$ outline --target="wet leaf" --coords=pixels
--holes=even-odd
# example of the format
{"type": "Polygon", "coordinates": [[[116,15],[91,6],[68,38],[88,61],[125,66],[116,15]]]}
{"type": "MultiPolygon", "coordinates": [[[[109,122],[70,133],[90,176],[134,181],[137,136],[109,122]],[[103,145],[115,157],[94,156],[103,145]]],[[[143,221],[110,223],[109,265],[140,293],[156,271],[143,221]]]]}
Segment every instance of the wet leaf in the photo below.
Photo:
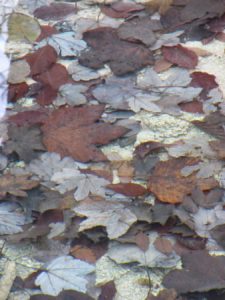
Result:
{"type": "Polygon", "coordinates": [[[225,262],[225,258],[222,256],[211,256],[206,252],[208,251],[200,250],[198,251],[193,251],[183,255],[182,257],[183,269],[181,270],[175,270],[170,272],[164,277],[163,284],[166,288],[175,288],[178,293],[183,293],[192,292],[199,291],[197,292],[208,291],[214,289],[222,289],[224,286],[224,270],[223,266],[225,262]]]}
{"type": "Polygon", "coordinates": [[[1,176],[0,187],[0,198],[2,198],[8,194],[14,195],[20,197],[26,197],[27,195],[26,190],[29,190],[39,185],[39,182],[34,180],[30,180],[27,175],[19,176],[15,176],[10,174],[6,174],[1,176]]]}
{"type": "Polygon", "coordinates": [[[195,68],[198,62],[198,57],[195,53],[195,52],[184,47],[180,45],[176,45],[178,46],[165,47],[165,45],[162,49],[163,54],[164,58],[165,59],[179,66],[184,68],[191,69],[195,68]]]}
{"type": "Polygon", "coordinates": [[[69,56],[71,57],[78,56],[79,53],[87,47],[87,45],[85,41],[77,39],[74,32],[64,32],[62,33],[54,34],[41,41],[36,47],[37,49],[45,46],[48,45],[52,46],[61,57],[65,57],[69,56]]]}
{"type": "Polygon", "coordinates": [[[79,216],[84,216],[88,217],[80,225],[79,231],[81,231],[99,226],[105,226],[107,231],[109,239],[114,239],[122,235],[127,232],[129,228],[133,223],[137,221],[136,217],[124,204],[116,202],[110,201],[103,201],[83,200],[82,203],[75,207],[74,210],[79,216]]]}
{"type": "Polygon", "coordinates": [[[106,160],[106,158],[102,152],[95,145],[104,145],[126,133],[128,130],[120,126],[115,126],[101,122],[97,122],[104,110],[104,106],[100,105],[94,106],[86,106],[79,108],[62,108],[57,110],[52,113],[45,123],[43,127],[44,136],[43,141],[44,144],[50,152],[56,152],[63,156],[70,156],[79,161],[85,162],[90,161],[99,161],[106,160]]]}
{"type": "Polygon", "coordinates": [[[184,158],[172,159],[165,162],[160,162],[156,165],[152,175],[150,176],[148,185],[149,191],[153,192],[157,197],[160,201],[164,202],[173,203],[179,203],[183,201],[185,195],[190,194],[193,189],[197,186],[204,190],[209,190],[217,185],[216,181],[212,178],[206,179],[198,179],[195,174],[190,175],[186,177],[182,177],[181,171],[184,166],[191,165],[195,164],[198,160],[194,158],[189,158],[184,158]]]}
{"type": "Polygon", "coordinates": [[[137,70],[153,63],[153,57],[151,51],[144,46],[120,40],[115,30],[109,27],[103,27],[99,28],[85,32],[83,36],[84,39],[91,48],[90,50],[82,52],[79,58],[79,62],[83,65],[90,68],[97,69],[103,67],[107,62],[115,75],[123,75],[137,70]]]}
{"type": "Polygon", "coordinates": [[[36,9],[35,10],[33,13],[35,17],[42,19],[46,21],[51,20],[57,20],[62,19],[68,15],[77,13],[76,12],[76,8],[74,5],[66,3],[49,3],[51,4],[47,6],[47,5],[42,6],[36,9]]]}
{"type": "Polygon", "coordinates": [[[18,13],[14,13],[10,15],[9,20],[9,40],[13,41],[22,42],[26,42],[33,43],[40,34],[41,32],[40,26],[37,20],[34,18],[24,14],[18,13]]]}
{"type": "Polygon", "coordinates": [[[86,286],[88,282],[86,278],[85,279],[86,275],[94,271],[94,267],[88,263],[78,260],[74,259],[70,256],[62,256],[55,259],[49,263],[46,267],[45,271],[39,274],[35,281],[35,284],[40,287],[43,293],[50,295],[56,296],[63,290],[75,290],[81,292],[86,292],[86,286]]]}
{"type": "Polygon", "coordinates": [[[1,235],[18,233],[23,231],[22,226],[26,223],[27,223],[26,217],[19,204],[12,202],[1,202],[0,205],[0,233],[1,235]]]}
{"type": "Polygon", "coordinates": [[[14,125],[11,125],[8,132],[10,140],[8,141],[7,142],[4,148],[4,152],[8,154],[15,152],[18,154],[20,159],[26,161],[24,162],[28,162],[31,160],[37,157],[39,151],[44,151],[45,149],[41,141],[41,135],[40,137],[41,132],[38,128],[34,127],[22,126],[24,127],[18,127],[14,125]]]}

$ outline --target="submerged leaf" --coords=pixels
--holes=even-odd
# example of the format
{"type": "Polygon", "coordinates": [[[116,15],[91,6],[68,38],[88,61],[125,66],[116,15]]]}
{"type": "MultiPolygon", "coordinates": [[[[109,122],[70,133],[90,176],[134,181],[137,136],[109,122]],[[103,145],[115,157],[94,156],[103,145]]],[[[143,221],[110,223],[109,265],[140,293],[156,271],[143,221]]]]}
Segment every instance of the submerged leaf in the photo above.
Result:
{"type": "Polygon", "coordinates": [[[35,281],[36,285],[40,286],[43,293],[49,295],[56,296],[63,290],[75,290],[81,292],[86,292],[86,286],[88,282],[87,278],[85,278],[89,273],[93,272],[95,268],[91,265],[87,263],[69,256],[62,256],[55,259],[49,263],[44,271],[39,274],[35,281]]]}

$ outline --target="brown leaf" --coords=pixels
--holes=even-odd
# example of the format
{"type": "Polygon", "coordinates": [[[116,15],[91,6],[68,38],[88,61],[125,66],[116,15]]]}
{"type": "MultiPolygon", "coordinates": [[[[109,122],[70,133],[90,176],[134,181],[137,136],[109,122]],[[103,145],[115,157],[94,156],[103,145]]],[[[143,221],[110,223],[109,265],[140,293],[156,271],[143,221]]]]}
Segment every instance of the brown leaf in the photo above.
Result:
{"type": "Polygon", "coordinates": [[[197,179],[195,174],[185,177],[181,176],[181,169],[186,166],[196,164],[199,160],[195,158],[182,157],[184,158],[172,159],[168,161],[162,162],[157,163],[153,172],[149,179],[148,187],[149,191],[153,192],[157,197],[160,201],[164,202],[173,203],[173,204],[182,202],[185,195],[190,194],[195,187],[198,187],[202,190],[209,190],[219,184],[212,178],[206,179],[197,179]]]}
{"type": "Polygon", "coordinates": [[[43,25],[45,26],[41,26],[41,32],[39,36],[36,40],[36,42],[39,42],[44,39],[49,37],[54,34],[58,33],[57,29],[54,27],[52,27],[48,25],[43,25]]]}
{"type": "Polygon", "coordinates": [[[203,88],[207,92],[214,88],[218,87],[218,83],[217,85],[215,76],[204,72],[193,72],[191,75],[192,80],[190,84],[191,86],[195,87],[199,87],[203,88]]]}
{"type": "Polygon", "coordinates": [[[11,84],[9,85],[8,96],[8,101],[12,102],[16,102],[16,101],[24,96],[25,96],[29,89],[29,85],[28,87],[27,83],[23,82],[24,83],[15,84],[11,84]]]}
{"type": "Polygon", "coordinates": [[[111,281],[105,284],[105,285],[101,287],[102,291],[98,299],[99,300],[113,300],[116,293],[116,289],[115,285],[113,281],[111,281]]]}
{"type": "Polygon", "coordinates": [[[195,53],[195,52],[184,47],[180,45],[175,45],[177,46],[165,47],[165,45],[162,49],[162,51],[164,58],[165,59],[170,62],[184,68],[191,69],[195,68],[198,63],[198,57],[195,53]]]}
{"type": "Polygon", "coordinates": [[[194,101],[182,103],[179,104],[179,106],[183,111],[195,113],[203,113],[203,106],[202,102],[200,102],[196,100],[194,100],[194,101]]]}
{"type": "Polygon", "coordinates": [[[95,263],[97,259],[93,250],[85,246],[81,245],[76,245],[70,249],[70,254],[76,258],[82,260],[83,260],[90,263],[95,263]]]}
{"type": "Polygon", "coordinates": [[[140,232],[136,235],[135,236],[135,242],[139,248],[143,250],[143,251],[147,251],[149,247],[149,238],[145,233],[141,232],[140,232]]]}
{"type": "Polygon", "coordinates": [[[39,49],[33,53],[30,53],[24,57],[29,64],[31,69],[31,76],[32,76],[46,72],[52,65],[56,63],[57,59],[57,54],[54,48],[48,45],[45,46],[39,49]]]}
{"type": "MultiPolygon", "coordinates": [[[[34,80],[38,81],[47,86],[49,86],[54,90],[58,90],[59,87],[64,84],[68,82],[68,73],[66,69],[63,65],[56,63],[58,64],[54,64],[48,69],[44,72],[40,74],[33,76],[34,80]]],[[[48,65],[49,61],[45,64],[48,65]]]]}
{"type": "Polygon", "coordinates": [[[0,185],[0,198],[2,198],[8,194],[14,195],[20,197],[26,197],[27,195],[28,194],[24,191],[26,190],[29,190],[39,185],[39,182],[34,180],[30,180],[28,176],[27,175],[19,176],[15,176],[10,174],[6,174],[6,175],[1,176],[0,185]]]}
{"type": "Polygon", "coordinates": [[[75,159],[83,162],[92,161],[98,161],[107,160],[105,156],[97,147],[97,145],[104,145],[126,133],[127,129],[119,126],[115,126],[98,121],[104,110],[104,105],[97,105],[93,106],[86,106],[78,108],[61,108],[53,112],[49,117],[42,128],[44,133],[43,143],[50,152],[58,152],[62,157],[67,156],[71,156],[75,159]]]}
{"type": "Polygon", "coordinates": [[[106,5],[101,6],[101,11],[106,15],[112,18],[126,18],[130,16],[131,14],[131,13],[143,10],[144,8],[145,7],[140,4],[132,3],[133,2],[126,3],[119,1],[118,2],[112,3],[110,6],[106,5]]]}
{"type": "Polygon", "coordinates": [[[162,237],[157,237],[155,241],[154,240],[154,245],[157,250],[165,254],[168,254],[172,252],[173,250],[173,246],[170,240],[167,239],[162,237]]]}
{"type": "Polygon", "coordinates": [[[48,6],[42,6],[36,9],[33,14],[37,18],[39,18],[46,21],[51,20],[57,20],[62,19],[67,16],[71,14],[75,14],[76,12],[76,7],[73,5],[66,3],[52,3],[48,6]]]}
{"type": "Polygon", "coordinates": [[[152,9],[155,10],[159,11],[160,14],[165,14],[168,9],[169,9],[172,4],[174,0],[154,0],[147,2],[147,4],[146,5],[152,9]]]}
{"type": "Polygon", "coordinates": [[[223,289],[225,282],[225,269],[224,271],[225,258],[222,256],[213,256],[209,255],[207,251],[203,250],[192,251],[182,256],[183,269],[171,271],[164,277],[163,284],[166,288],[173,288],[179,293],[183,293],[192,292],[199,291],[197,292],[207,291],[215,289],[223,289]]]}
{"type": "Polygon", "coordinates": [[[83,35],[84,40],[87,42],[91,49],[87,51],[86,50],[82,51],[79,60],[80,64],[92,68],[97,69],[103,67],[106,62],[110,67],[115,75],[124,75],[130,72],[132,72],[151,64],[153,64],[153,56],[150,50],[146,47],[142,45],[126,41],[120,40],[117,34],[116,29],[109,27],[101,27],[96,29],[85,32],[83,35]]]}
{"type": "Polygon", "coordinates": [[[219,111],[212,113],[209,115],[207,115],[203,121],[193,121],[192,123],[199,128],[204,131],[210,134],[223,141],[225,141],[225,133],[224,129],[225,121],[225,116],[220,113],[219,111]]]}
{"type": "Polygon", "coordinates": [[[225,141],[218,140],[216,141],[210,141],[209,144],[213,150],[217,153],[218,158],[223,159],[225,159],[225,141]]]}
{"type": "Polygon", "coordinates": [[[43,109],[38,109],[40,110],[34,110],[18,112],[17,114],[13,115],[8,118],[8,121],[13,123],[18,126],[30,125],[43,124],[48,115],[48,113],[47,111],[43,109]]]}
{"type": "Polygon", "coordinates": [[[125,195],[129,197],[135,197],[142,196],[147,193],[147,189],[142,186],[138,184],[132,183],[121,183],[117,184],[110,184],[106,186],[108,188],[118,193],[125,195]]]}
{"type": "Polygon", "coordinates": [[[155,43],[156,39],[155,35],[153,31],[159,30],[162,29],[161,23],[154,20],[149,19],[149,17],[145,17],[143,18],[134,18],[129,21],[122,23],[118,29],[118,34],[119,38],[125,40],[133,42],[140,41],[147,46],[151,46],[155,43]]]}

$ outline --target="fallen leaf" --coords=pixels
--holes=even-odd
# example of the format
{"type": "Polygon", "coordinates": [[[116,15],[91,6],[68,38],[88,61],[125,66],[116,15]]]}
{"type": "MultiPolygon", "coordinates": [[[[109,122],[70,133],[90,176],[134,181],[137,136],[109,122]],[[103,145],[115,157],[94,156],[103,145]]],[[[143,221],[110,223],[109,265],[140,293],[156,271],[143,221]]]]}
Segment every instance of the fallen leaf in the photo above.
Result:
{"type": "Polygon", "coordinates": [[[77,246],[72,247],[70,251],[70,254],[74,257],[78,259],[83,260],[89,263],[95,263],[97,259],[94,252],[89,248],[85,246],[79,245],[75,245],[77,246]]]}
{"type": "Polygon", "coordinates": [[[119,1],[118,2],[112,3],[110,6],[106,5],[101,6],[101,11],[108,16],[112,18],[126,18],[130,16],[133,12],[144,10],[144,6],[140,4],[129,2],[130,3],[126,3],[119,1]]]}
{"type": "Polygon", "coordinates": [[[29,126],[18,127],[14,125],[10,125],[8,129],[9,140],[6,143],[4,148],[4,152],[8,154],[15,152],[18,154],[20,159],[26,161],[24,162],[28,162],[37,157],[37,156],[40,151],[44,151],[45,149],[41,141],[41,135],[40,137],[41,132],[39,128],[35,127],[27,127],[29,126]]]}
{"type": "Polygon", "coordinates": [[[23,231],[22,227],[27,221],[26,216],[22,210],[21,206],[18,204],[14,202],[1,202],[0,205],[0,233],[1,235],[18,233],[23,231]]]}
{"type": "Polygon", "coordinates": [[[1,176],[0,187],[0,198],[2,198],[6,196],[8,194],[14,195],[20,197],[26,197],[27,195],[26,191],[38,186],[39,184],[39,182],[34,180],[30,180],[27,175],[19,176],[15,176],[10,174],[6,174],[1,176]]]}
{"type": "Polygon", "coordinates": [[[99,226],[103,226],[106,227],[107,234],[110,239],[115,239],[127,232],[129,228],[133,223],[137,221],[136,216],[127,208],[125,204],[120,203],[111,201],[103,201],[83,200],[79,205],[74,208],[75,213],[81,216],[85,216],[88,218],[80,224],[79,231],[81,231],[99,226]]]}
{"type": "Polygon", "coordinates": [[[41,48],[47,45],[48,45],[52,46],[61,57],[71,57],[78,56],[82,50],[84,50],[87,46],[86,42],[82,40],[76,38],[75,34],[72,30],[72,32],[67,32],[57,33],[50,36],[45,39],[41,40],[36,46],[36,49],[41,48]]]}
{"type": "Polygon", "coordinates": [[[32,76],[46,72],[49,69],[56,63],[57,59],[57,54],[54,48],[48,45],[45,46],[37,50],[33,53],[30,53],[25,56],[26,61],[29,63],[31,70],[31,76],[32,76]]]}
{"type": "Polygon", "coordinates": [[[30,67],[28,63],[24,60],[18,60],[13,62],[12,62],[10,66],[9,74],[8,78],[8,82],[12,84],[16,84],[24,82],[30,73],[30,67]]]}
{"type": "Polygon", "coordinates": [[[23,82],[22,83],[16,84],[10,84],[8,88],[8,101],[11,102],[15,102],[19,99],[24,97],[28,91],[29,89],[29,87],[27,83],[23,82]]]}
{"type": "Polygon", "coordinates": [[[45,5],[35,9],[33,13],[36,18],[39,18],[46,21],[51,20],[58,20],[62,19],[71,14],[75,14],[76,12],[76,8],[74,5],[67,3],[50,3],[50,5],[45,5]]]}
{"type": "Polygon", "coordinates": [[[179,293],[183,293],[192,292],[199,291],[197,292],[207,291],[215,289],[222,289],[224,286],[224,280],[225,274],[223,266],[225,262],[225,258],[222,256],[212,256],[208,254],[206,250],[201,250],[197,251],[192,251],[182,256],[183,270],[175,270],[171,271],[164,277],[163,281],[163,285],[167,288],[173,288],[179,293]]]}
{"type": "Polygon", "coordinates": [[[69,78],[68,79],[68,74],[67,69],[62,65],[57,63],[55,64],[54,64],[44,72],[40,74],[34,75],[33,78],[35,80],[42,83],[42,84],[46,86],[50,86],[53,90],[58,90],[60,86],[68,82],[69,78]]]}
{"type": "Polygon", "coordinates": [[[225,116],[218,112],[219,111],[212,113],[205,117],[203,121],[193,121],[192,123],[199,128],[204,131],[210,134],[223,141],[225,140],[225,133],[224,129],[225,121],[225,116]]]}
{"type": "Polygon", "coordinates": [[[83,34],[84,39],[91,48],[90,50],[86,51],[82,51],[79,57],[79,63],[87,67],[97,69],[103,67],[106,62],[110,67],[115,75],[124,75],[131,72],[135,71],[147,65],[153,64],[153,57],[151,51],[147,48],[142,45],[140,45],[126,41],[120,40],[117,34],[116,30],[109,27],[103,27],[88,31],[83,34]]]}
{"type": "Polygon", "coordinates": [[[54,188],[57,190],[62,194],[66,192],[66,191],[70,191],[76,189],[75,193],[74,194],[74,198],[78,201],[79,201],[85,198],[91,193],[92,195],[96,195],[104,197],[105,195],[105,186],[110,182],[102,178],[89,174],[83,174],[78,170],[71,169],[67,168],[64,168],[61,172],[57,172],[52,176],[51,181],[56,183],[58,185],[54,188]]]}
{"type": "Polygon", "coordinates": [[[116,287],[113,281],[109,282],[108,282],[102,286],[101,287],[101,294],[99,296],[98,300],[113,300],[116,294],[116,287]]]}
{"type": "Polygon", "coordinates": [[[172,63],[184,68],[191,69],[195,68],[198,63],[198,56],[191,50],[190,50],[187,48],[180,45],[176,45],[178,46],[165,47],[165,45],[162,49],[163,56],[167,61],[172,62],[172,63]]]}
{"type": "Polygon", "coordinates": [[[35,284],[40,287],[43,293],[49,295],[56,296],[63,290],[74,290],[85,293],[86,291],[86,286],[88,282],[86,275],[94,271],[95,268],[91,265],[85,262],[79,260],[74,259],[70,256],[62,256],[58,257],[49,263],[46,267],[37,277],[35,281],[35,284]]]}
{"type": "Polygon", "coordinates": [[[120,183],[118,184],[108,184],[106,187],[116,192],[116,193],[120,193],[129,197],[134,197],[143,196],[147,191],[144,187],[138,184],[132,183],[120,183]]]}
{"type": "Polygon", "coordinates": [[[204,89],[204,91],[208,92],[209,91],[213,89],[218,87],[218,85],[216,82],[216,77],[213,75],[203,72],[193,72],[191,75],[192,80],[190,84],[191,86],[196,87],[200,87],[204,89]]]}
{"type": "Polygon", "coordinates": [[[140,41],[147,46],[151,46],[155,43],[156,39],[154,32],[154,31],[159,30],[163,29],[162,28],[161,24],[155,20],[152,20],[147,17],[143,17],[145,18],[135,18],[121,24],[117,31],[118,33],[119,38],[125,40],[129,41],[134,42],[140,41]]]}
{"type": "Polygon", "coordinates": [[[169,161],[161,162],[157,163],[153,172],[149,179],[148,187],[149,191],[153,192],[161,202],[176,203],[181,203],[183,200],[185,195],[190,194],[193,189],[197,186],[203,190],[209,190],[214,187],[217,186],[217,182],[213,178],[203,179],[198,179],[195,174],[190,175],[186,177],[182,177],[181,170],[186,166],[196,164],[199,160],[195,158],[193,158],[183,157],[185,158],[171,159],[169,161]]]}
{"type": "Polygon", "coordinates": [[[115,126],[101,122],[97,122],[104,110],[104,105],[94,105],[92,106],[86,106],[79,108],[61,108],[53,112],[49,117],[42,128],[44,133],[43,143],[50,152],[56,152],[63,156],[70,156],[79,161],[86,162],[91,160],[94,161],[99,161],[106,160],[105,156],[95,145],[104,145],[126,133],[127,129],[119,126],[115,126]]]}
{"type": "Polygon", "coordinates": [[[10,116],[9,116],[8,120],[14,124],[18,126],[34,125],[38,125],[43,124],[48,115],[48,111],[40,109],[38,110],[33,110],[18,112],[17,114],[10,116]]]}
{"type": "Polygon", "coordinates": [[[86,92],[87,88],[85,85],[79,84],[65,84],[60,87],[58,91],[58,95],[54,102],[55,105],[60,106],[67,104],[71,106],[78,106],[87,102],[87,100],[84,94],[86,92]]]}
{"type": "Polygon", "coordinates": [[[38,22],[35,18],[29,16],[21,13],[12,13],[9,18],[8,23],[9,36],[9,40],[14,41],[20,42],[25,43],[23,42],[33,43],[40,34],[41,32],[40,26],[38,22]]]}

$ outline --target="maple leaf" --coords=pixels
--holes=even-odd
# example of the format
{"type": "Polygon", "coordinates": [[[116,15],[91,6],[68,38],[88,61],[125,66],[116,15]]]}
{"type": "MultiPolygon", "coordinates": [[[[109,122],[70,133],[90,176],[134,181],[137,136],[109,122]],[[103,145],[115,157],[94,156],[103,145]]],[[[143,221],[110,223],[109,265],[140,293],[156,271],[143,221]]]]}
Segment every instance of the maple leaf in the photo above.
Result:
{"type": "Polygon", "coordinates": [[[1,202],[0,205],[0,233],[1,235],[6,234],[12,234],[20,232],[24,231],[24,230],[20,227],[26,223],[26,217],[23,213],[19,204],[12,202],[1,202]]]}
{"type": "Polygon", "coordinates": [[[98,149],[96,145],[104,145],[126,133],[128,130],[120,126],[115,126],[101,122],[97,122],[104,110],[104,105],[97,105],[93,106],[86,106],[78,108],[61,108],[53,112],[47,120],[42,128],[44,133],[43,142],[49,152],[58,152],[62,157],[66,156],[70,156],[77,160],[82,162],[93,161],[99,161],[106,160],[105,155],[98,149]]]}
{"type": "Polygon", "coordinates": [[[149,191],[153,192],[157,196],[159,200],[163,202],[174,203],[178,203],[182,202],[185,195],[190,194],[193,189],[197,186],[204,190],[209,190],[219,184],[212,178],[202,179],[198,179],[195,174],[190,175],[186,177],[182,177],[181,170],[186,166],[196,164],[198,161],[198,159],[194,158],[183,157],[185,158],[171,159],[169,161],[161,162],[157,163],[154,170],[152,175],[150,176],[148,185],[149,191]]]}
{"type": "Polygon", "coordinates": [[[27,175],[19,176],[15,176],[10,174],[6,174],[6,175],[1,176],[0,185],[0,198],[3,198],[7,193],[13,195],[20,197],[26,197],[27,195],[28,194],[24,191],[26,190],[29,190],[39,185],[39,182],[34,180],[29,180],[28,176],[27,175]]]}
{"type": "Polygon", "coordinates": [[[74,290],[79,291],[85,293],[86,291],[86,286],[88,282],[86,276],[95,270],[94,266],[80,260],[75,259],[71,256],[60,256],[52,261],[47,265],[45,270],[39,274],[35,281],[36,286],[40,286],[43,293],[49,295],[56,296],[63,290],[74,290]]]}
{"type": "Polygon", "coordinates": [[[71,169],[67,168],[64,168],[61,172],[57,172],[52,176],[51,181],[52,181],[58,184],[55,188],[57,190],[61,193],[65,193],[67,191],[74,190],[76,187],[76,190],[74,194],[75,199],[79,201],[85,198],[91,193],[94,195],[104,196],[105,195],[105,191],[104,187],[110,182],[102,178],[100,178],[91,174],[83,174],[78,170],[71,169]]]}
{"type": "Polygon", "coordinates": [[[39,128],[33,127],[24,126],[22,127],[18,127],[14,125],[10,125],[8,128],[8,133],[10,140],[6,142],[4,149],[4,152],[8,154],[13,152],[14,151],[19,155],[20,159],[26,161],[24,162],[28,162],[37,156],[39,150],[40,151],[46,150],[45,149],[41,141],[40,131],[39,128]]]}
{"type": "Polygon", "coordinates": [[[126,233],[129,228],[133,223],[137,221],[137,217],[127,208],[126,208],[125,204],[120,203],[111,201],[94,201],[89,199],[87,200],[83,200],[82,203],[75,207],[74,210],[79,216],[84,216],[88,217],[80,225],[79,231],[81,231],[95,227],[102,226],[106,227],[107,232],[110,239],[114,239],[126,233]]]}

